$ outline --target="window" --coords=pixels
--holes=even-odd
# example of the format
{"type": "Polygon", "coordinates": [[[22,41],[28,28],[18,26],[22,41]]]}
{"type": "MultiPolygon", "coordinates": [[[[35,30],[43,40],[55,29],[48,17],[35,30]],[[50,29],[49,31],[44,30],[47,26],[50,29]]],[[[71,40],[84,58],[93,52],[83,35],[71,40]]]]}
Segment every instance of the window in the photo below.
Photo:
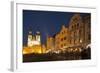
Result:
{"type": "Polygon", "coordinates": [[[61,38],[61,41],[63,41],[63,38],[61,38]]]}
{"type": "Polygon", "coordinates": [[[66,37],[64,37],[64,40],[66,40],[66,37]]]}

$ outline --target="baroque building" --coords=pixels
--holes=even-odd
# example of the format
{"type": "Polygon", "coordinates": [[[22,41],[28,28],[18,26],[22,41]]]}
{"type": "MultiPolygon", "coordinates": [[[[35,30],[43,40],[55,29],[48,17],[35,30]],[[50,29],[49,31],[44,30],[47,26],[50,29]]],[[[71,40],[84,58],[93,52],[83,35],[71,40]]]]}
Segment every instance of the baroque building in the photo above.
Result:
{"type": "Polygon", "coordinates": [[[70,47],[79,49],[80,50],[84,50],[82,49],[86,48],[87,45],[91,43],[91,25],[90,27],[91,23],[90,25],[91,20],[90,19],[90,15],[87,15],[81,16],[81,14],[77,14],[73,15],[73,16],[70,21],[69,26],[70,40],[70,44],[69,42],[70,46],[70,47]]]}
{"type": "Polygon", "coordinates": [[[83,17],[83,20],[85,28],[84,27],[85,33],[84,32],[85,39],[85,44],[83,45],[87,45],[91,43],[91,15],[87,15],[83,17]]]}
{"type": "Polygon", "coordinates": [[[82,46],[84,42],[84,37],[85,39],[84,34],[84,24],[80,15],[81,14],[75,14],[71,19],[69,25],[70,41],[70,47],[81,47],[82,46]]]}
{"type": "Polygon", "coordinates": [[[66,49],[69,45],[69,33],[68,28],[63,25],[62,26],[60,32],[56,34],[55,39],[55,47],[56,51],[58,49],[64,50],[65,47],[66,49]]]}
{"type": "Polygon", "coordinates": [[[74,14],[70,20],[69,25],[68,27],[67,27],[63,25],[62,24],[61,30],[57,33],[56,33],[55,37],[47,37],[47,50],[51,50],[56,51],[54,50],[58,51],[56,50],[63,50],[61,51],[66,50],[70,51],[71,50],[82,51],[83,48],[86,48],[87,45],[91,43],[91,26],[89,25],[91,25],[90,21],[91,23],[90,15],[87,15],[83,16],[80,14],[74,14]]]}

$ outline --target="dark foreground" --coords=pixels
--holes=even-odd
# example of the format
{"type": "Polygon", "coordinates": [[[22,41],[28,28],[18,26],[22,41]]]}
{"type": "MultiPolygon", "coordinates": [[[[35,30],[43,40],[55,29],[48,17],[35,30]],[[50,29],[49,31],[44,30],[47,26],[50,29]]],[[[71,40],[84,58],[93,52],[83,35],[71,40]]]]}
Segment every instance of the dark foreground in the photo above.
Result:
{"type": "Polygon", "coordinates": [[[89,48],[88,50],[84,50],[81,52],[69,52],[71,53],[67,52],[62,53],[64,52],[62,52],[58,54],[57,53],[53,53],[41,54],[33,54],[35,53],[31,54],[27,54],[23,55],[23,62],[37,62],[50,61],[58,61],[71,60],[78,60],[91,59],[91,51],[89,48]]]}

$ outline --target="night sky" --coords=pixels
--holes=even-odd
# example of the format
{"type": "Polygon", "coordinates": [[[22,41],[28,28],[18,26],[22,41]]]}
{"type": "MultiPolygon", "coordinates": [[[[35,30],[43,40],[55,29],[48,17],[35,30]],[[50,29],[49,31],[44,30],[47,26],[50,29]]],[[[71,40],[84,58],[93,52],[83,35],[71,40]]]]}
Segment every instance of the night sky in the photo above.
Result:
{"type": "MultiPolygon", "coordinates": [[[[32,30],[32,34],[35,35],[37,31],[39,31],[41,35],[41,43],[44,44],[46,43],[46,36],[49,35],[47,36],[52,36],[58,32],[60,31],[62,25],[68,26],[69,24],[69,22],[74,13],[68,12],[62,12],[48,11],[41,11],[27,10],[23,10],[23,45],[26,46],[27,44],[27,38],[30,30],[31,32],[32,30]]],[[[81,15],[85,15],[89,13],[81,13],[81,15]]]]}

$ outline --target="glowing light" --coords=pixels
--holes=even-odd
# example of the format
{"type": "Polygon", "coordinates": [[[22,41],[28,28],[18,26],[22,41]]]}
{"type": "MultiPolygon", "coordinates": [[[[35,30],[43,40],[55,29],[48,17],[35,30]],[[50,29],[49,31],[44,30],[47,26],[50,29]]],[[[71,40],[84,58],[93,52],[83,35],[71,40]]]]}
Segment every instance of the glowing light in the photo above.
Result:
{"type": "Polygon", "coordinates": [[[80,40],[80,43],[82,43],[82,40],[80,40]]]}

